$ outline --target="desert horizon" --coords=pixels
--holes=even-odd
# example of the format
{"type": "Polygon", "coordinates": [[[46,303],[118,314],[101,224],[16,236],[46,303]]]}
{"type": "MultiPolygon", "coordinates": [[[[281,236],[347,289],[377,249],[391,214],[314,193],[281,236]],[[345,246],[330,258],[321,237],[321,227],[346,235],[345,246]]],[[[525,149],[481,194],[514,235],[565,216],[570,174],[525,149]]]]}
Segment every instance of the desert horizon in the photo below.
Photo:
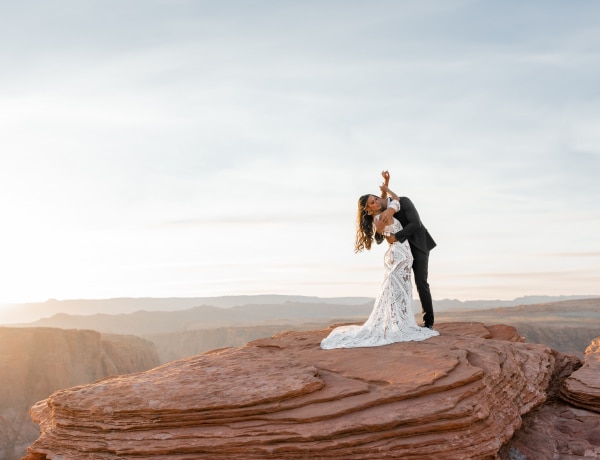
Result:
{"type": "MultiPolygon", "coordinates": [[[[368,305],[374,301],[375,297],[350,297],[346,296],[334,297],[324,297],[304,295],[269,294],[250,294],[246,295],[230,295],[202,297],[119,297],[100,299],[48,299],[44,301],[0,304],[0,326],[32,322],[61,313],[75,315],[112,314],[128,314],[139,310],[158,311],[173,311],[205,305],[223,308],[239,307],[244,305],[271,304],[292,301],[310,303],[339,304],[355,305],[359,304],[368,305]]],[[[600,295],[527,295],[508,299],[483,299],[463,300],[446,298],[434,300],[435,310],[440,311],[483,309],[506,306],[513,306],[578,299],[591,299],[600,297],[600,295]]],[[[417,312],[421,306],[418,295],[413,297],[413,307],[417,312]]]]}

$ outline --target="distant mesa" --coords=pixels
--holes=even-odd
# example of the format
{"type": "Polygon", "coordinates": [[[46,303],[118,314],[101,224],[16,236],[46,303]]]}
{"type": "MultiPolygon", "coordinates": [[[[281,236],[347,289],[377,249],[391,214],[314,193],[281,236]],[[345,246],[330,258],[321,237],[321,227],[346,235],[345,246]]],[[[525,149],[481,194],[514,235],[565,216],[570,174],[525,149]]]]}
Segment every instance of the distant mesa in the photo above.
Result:
{"type": "MultiPolygon", "coordinates": [[[[285,330],[302,330],[322,328],[336,322],[363,321],[369,314],[373,305],[373,299],[354,298],[319,299],[313,298],[297,300],[283,296],[257,296],[267,302],[226,307],[203,305],[177,310],[137,310],[131,313],[111,314],[106,313],[79,315],[62,313],[20,326],[27,327],[53,327],[67,329],[91,329],[110,334],[130,334],[146,338],[155,344],[162,363],[204,352],[211,349],[232,346],[240,346],[254,339],[272,335],[285,330]]],[[[436,309],[437,321],[474,321],[489,324],[500,323],[515,326],[529,343],[543,343],[556,350],[583,358],[583,352],[600,329],[600,298],[566,300],[539,304],[488,307],[479,310],[471,309],[436,309]]],[[[235,299],[221,299],[222,305],[235,299]]],[[[163,302],[167,299],[149,299],[163,302]]],[[[246,301],[246,297],[234,300],[246,301]]],[[[126,300],[117,298],[118,303],[126,300]]]]}
{"type": "MultiPolygon", "coordinates": [[[[97,314],[126,314],[142,311],[179,311],[202,306],[209,306],[227,309],[235,307],[279,305],[294,304],[312,304],[336,306],[342,307],[363,305],[368,310],[375,299],[367,297],[341,297],[323,298],[312,296],[288,295],[241,295],[234,296],[183,298],[123,298],[101,299],[81,299],[65,300],[49,299],[45,302],[15,304],[3,306],[0,318],[0,325],[22,325],[50,317],[58,313],[86,316],[97,314]]],[[[507,301],[501,300],[484,300],[462,301],[454,299],[444,299],[435,301],[436,312],[467,310],[476,310],[501,307],[505,307],[591,298],[599,298],[600,296],[529,296],[507,301]]],[[[419,303],[415,300],[415,311],[420,309],[419,303]]]]}

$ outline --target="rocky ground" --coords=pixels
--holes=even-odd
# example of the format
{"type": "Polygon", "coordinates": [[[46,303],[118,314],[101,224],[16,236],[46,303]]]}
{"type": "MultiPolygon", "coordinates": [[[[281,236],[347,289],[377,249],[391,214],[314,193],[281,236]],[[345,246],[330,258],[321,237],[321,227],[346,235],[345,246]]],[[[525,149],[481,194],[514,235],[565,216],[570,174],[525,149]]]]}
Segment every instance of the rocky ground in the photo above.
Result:
{"type": "Polygon", "coordinates": [[[251,342],[243,347],[217,350],[166,364],[146,372],[115,377],[88,385],[58,391],[32,408],[33,418],[40,424],[41,436],[29,449],[27,460],[72,459],[160,458],[167,460],[202,459],[481,459],[594,458],[600,447],[598,389],[595,352],[588,354],[583,368],[577,357],[562,354],[542,345],[525,343],[514,327],[461,322],[439,324],[440,335],[423,342],[396,343],[382,347],[329,350],[320,350],[319,343],[329,330],[289,332],[251,342]]]}

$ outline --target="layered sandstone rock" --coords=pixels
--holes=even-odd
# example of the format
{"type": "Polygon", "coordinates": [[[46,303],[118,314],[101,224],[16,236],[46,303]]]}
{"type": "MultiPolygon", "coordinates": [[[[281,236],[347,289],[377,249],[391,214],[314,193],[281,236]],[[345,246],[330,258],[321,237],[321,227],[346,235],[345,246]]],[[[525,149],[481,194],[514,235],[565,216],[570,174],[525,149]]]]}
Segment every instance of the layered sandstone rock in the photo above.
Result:
{"type": "Polygon", "coordinates": [[[29,449],[27,460],[74,459],[160,458],[167,460],[202,459],[439,459],[492,459],[521,423],[521,416],[545,401],[554,374],[559,373],[555,352],[542,345],[526,344],[512,327],[486,327],[480,323],[440,324],[441,335],[422,342],[397,343],[381,347],[329,350],[320,350],[319,342],[329,331],[288,332],[252,342],[243,347],[220,350],[173,362],[146,372],[113,378],[57,392],[32,408],[32,416],[41,426],[41,436],[29,449]]]}
{"type": "Polygon", "coordinates": [[[26,454],[26,447],[39,436],[39,427],[32,422],[29,415],[29,410],[33,404],[59,389],[91,382],[110,376],[150,369],[158,364],[158,358],[154,346],[146,340],[131,336],[103,336],[96,331],[82,330],[68,330],[49,328],[26,328],[0,327],[0,459],[11,460],[20,458],[26,454]]]}
{"type": "Polygon", "coordinates": [[[600,337],[596,337],[585,351],[583,366],[566,379],[560,393],[563,399],[575,406],[600,413],[600,337]]]}
{"type": "Polygon", "coordinates": [[[563,390],[565,379],[582,366],[580,360],[572,355],[567,355],[554,351],[556,372],[547,392],[548,398],[545,404],[534,409],[523,417],[523,422],[521,427],[515,434],[511,440],[502,447],[499,454],[500,460],[539,460],[558,459],[562,460],[591,459],[600,458],[600,414],[568,405],[559,399],[559,394],[563,390]]]}
{"type": "Polygon", "coordinates": [[[600,459],[600,415],[594,412],[581,409],[571,406],[560,401],[556,401],[535,409],[524,417],[523,424],[521,428],[508,443],[503,446],[498,457],[502,460],[547,460],[551,459],[570,460],[580,460],[600,459]]]}

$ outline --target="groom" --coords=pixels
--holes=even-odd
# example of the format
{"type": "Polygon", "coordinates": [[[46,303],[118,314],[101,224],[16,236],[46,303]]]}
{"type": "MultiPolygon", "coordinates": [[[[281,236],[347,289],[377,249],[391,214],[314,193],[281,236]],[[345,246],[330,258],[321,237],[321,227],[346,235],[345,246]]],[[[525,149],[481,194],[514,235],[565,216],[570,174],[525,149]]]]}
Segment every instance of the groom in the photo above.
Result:
{"type": "MultiPolygon", "coordinates": [[[[418,213],[412,201],[407,197],[400,197],[400,211],[396,212],[391,208],[387,208],[388,199],[380,199],[382,209],[386,210],[380,221],[385,221],[385,217],[393,216],[401,222],[403,228],[399,232],[386,237],[388,242],[392,243],[396,241],[403,242],[408,239],[412,254],[414,259],[412,269],[423,312],[423,326],[432,329],[434,324],[434,316],[431,293],[428,281],[428,270],[429,252],[437,245],[421,221],[418,213]]],[[[385,171],[382,173],[386,187],[389,182],[389,173],[385,171]]],[[[375,233],[375,239],[378,244],[382,242],[384,238],[380,233],[375,233]]]]}

